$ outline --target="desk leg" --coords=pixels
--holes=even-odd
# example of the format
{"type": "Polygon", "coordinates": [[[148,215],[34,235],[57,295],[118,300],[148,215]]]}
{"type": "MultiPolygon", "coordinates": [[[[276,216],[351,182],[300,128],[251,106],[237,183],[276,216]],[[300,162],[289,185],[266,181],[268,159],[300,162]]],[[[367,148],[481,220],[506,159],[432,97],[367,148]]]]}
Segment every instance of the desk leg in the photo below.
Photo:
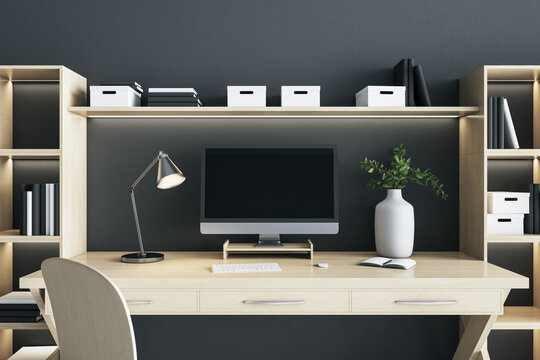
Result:
{"type": "Polygon", "coordinates": [[[55,341],[57,345],[59,345],[56,328],[53,316],[49,315],[46,315],[45,308],[45,289],[30,289],[30,291],[37,304],[40,311],[43,316],[44,320],[48,327],[52,336],[55,341]]]}
{"type": "Polygon", "coordinates": [[[457,349],[452,360],[465,360],[490,359],[485,344],[488,336],[498,316],[499,315],[478,315],[470,316],[466,322],[462,336],[457,349]]]}

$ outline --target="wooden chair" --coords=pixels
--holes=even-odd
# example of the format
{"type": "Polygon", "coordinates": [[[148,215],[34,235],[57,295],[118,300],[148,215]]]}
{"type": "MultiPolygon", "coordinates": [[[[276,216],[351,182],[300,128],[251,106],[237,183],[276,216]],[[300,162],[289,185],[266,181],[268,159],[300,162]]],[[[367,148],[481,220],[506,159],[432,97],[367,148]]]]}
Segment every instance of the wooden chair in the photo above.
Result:
{"type": "Polygon", "coordinates": [[[58,336],[60,360],[137,360],[136,346],[133,328],[127,304],[119,290],[111,281],[98,271],[90,267],[70,260],[58,258],[49,258],[42,263],[42,271],[52,308],[58,336]]]}

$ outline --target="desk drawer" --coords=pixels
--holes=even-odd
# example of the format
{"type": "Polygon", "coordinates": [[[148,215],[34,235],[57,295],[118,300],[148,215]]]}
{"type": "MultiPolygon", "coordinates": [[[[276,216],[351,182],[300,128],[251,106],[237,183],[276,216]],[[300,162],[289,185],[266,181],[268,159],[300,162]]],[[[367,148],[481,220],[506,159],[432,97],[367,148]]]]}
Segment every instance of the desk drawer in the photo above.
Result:
{"type": "Polygon", "coordinates": [[[182,291],[160,290],[151,289],[153,290],[121,290],[126,300],[131,314],[172,314],[193,313],[197,312],[197,291],[182,291]]]}
{"type": "Polygon", "coordinates": [[[426,290],[416,290],[412,291],[408,290],[366,290],[352,292],[352,312],[360,314],[454,314],[464,315],[467,314],[485,314],[502,313],[503,307],[503,301],[502,292],[497,290],[475,291],[460,290],[456,291],[426,290]]]}
{"type": "Polygon", "coordinates": [[[349,294],[345,291],[251,291],[204,291],[200,293],[200,313],[207,313],[248,314],[302,314],[347,313],[349,309],[349,294]]]}

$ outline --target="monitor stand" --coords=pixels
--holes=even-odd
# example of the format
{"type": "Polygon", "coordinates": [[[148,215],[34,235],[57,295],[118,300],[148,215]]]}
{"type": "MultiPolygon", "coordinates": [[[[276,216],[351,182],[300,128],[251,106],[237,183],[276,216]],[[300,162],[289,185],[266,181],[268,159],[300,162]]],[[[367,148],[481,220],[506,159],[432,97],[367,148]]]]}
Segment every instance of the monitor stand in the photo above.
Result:
{"type": "Polygon", "coordinates": [[[285,246],[280,242],[280,235],[278,234],[260,234],[258,243],[254,246],[259,247],[281,247],[285,246]]]}

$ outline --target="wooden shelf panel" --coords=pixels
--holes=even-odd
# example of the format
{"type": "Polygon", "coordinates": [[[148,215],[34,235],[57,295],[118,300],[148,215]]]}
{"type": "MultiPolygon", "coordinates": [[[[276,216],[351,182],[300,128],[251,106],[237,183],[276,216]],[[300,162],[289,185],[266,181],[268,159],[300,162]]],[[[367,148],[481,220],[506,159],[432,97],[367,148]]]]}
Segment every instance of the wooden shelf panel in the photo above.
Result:
{"type": "Polygon", "coordinates": [[[69,107],[67,111],[89,117],[125,117],[129,118],[138,117],[322,117],[386,117],[390,118],[411,117],[456,117],[474,115],[479,111],[479,107],[323,107],[301,108],[266,107],[249,107],[243,108],[221,107],[150,107],[143,106],[139,107],[69,107]]]}
{"type": "Polygon", "coordinates": [[[540,242],[540,234],[525,234],[523,235],[487,235],[486,240],[489,243],[529,243],[540,242]]]}
{"type": "Polygon", "coordinates": [[[487,149],[487,155],[488,159],[535,159],[540,157],[540,149],[487,149]]]}
{"type": "Polygon", "coordinates": [[[16,159],[33,158],[49,158],[58,159],[60,155],[60,149],[0,149],[0,157],[11,157],[16,159]]]}
{"type": "Polygon", "coordinates": [[[498,317],[494,325],[493,329],[504,330],[531,330],[540,329],[540,309],[532,306],[506,306],[504,309],[504,314],[498,317]]]}
{"type": "Polygon", "coordinates": [[[540,77],[540,66],[516,65],[489,65],[491,66],[486,66],[487,72],[488,81],[537,81],[540,77]]]}
{"type": "Polygon", "coordinates": [[[19,323],[21,322],[14,323],[10,323],[0,322],[0,330],[8,329],[17,330],[48,330],[48,328],[44,320],[40,320],[39,322],[25,323],[19,323]]]}
{"type": "Polygon", "coordinates": [[[0,243],[4,243],[8,242],[15,243],[60,243],[60,236],[49,236],[41,235],[29,236],[25,236],[19,235],[20,230],[13,229],[8,230],[0,231],[0,243]]]}
{"type": "Polygon", "coordinates": [[[19,65],[15,66],[9,65],[2,65],[0,68],[0,80],[19,81],[37,81],[57,82],[60,78],[60,71],[63,66],[57,65],[45,65],[41,66],[35,65],[19,65]]]}

